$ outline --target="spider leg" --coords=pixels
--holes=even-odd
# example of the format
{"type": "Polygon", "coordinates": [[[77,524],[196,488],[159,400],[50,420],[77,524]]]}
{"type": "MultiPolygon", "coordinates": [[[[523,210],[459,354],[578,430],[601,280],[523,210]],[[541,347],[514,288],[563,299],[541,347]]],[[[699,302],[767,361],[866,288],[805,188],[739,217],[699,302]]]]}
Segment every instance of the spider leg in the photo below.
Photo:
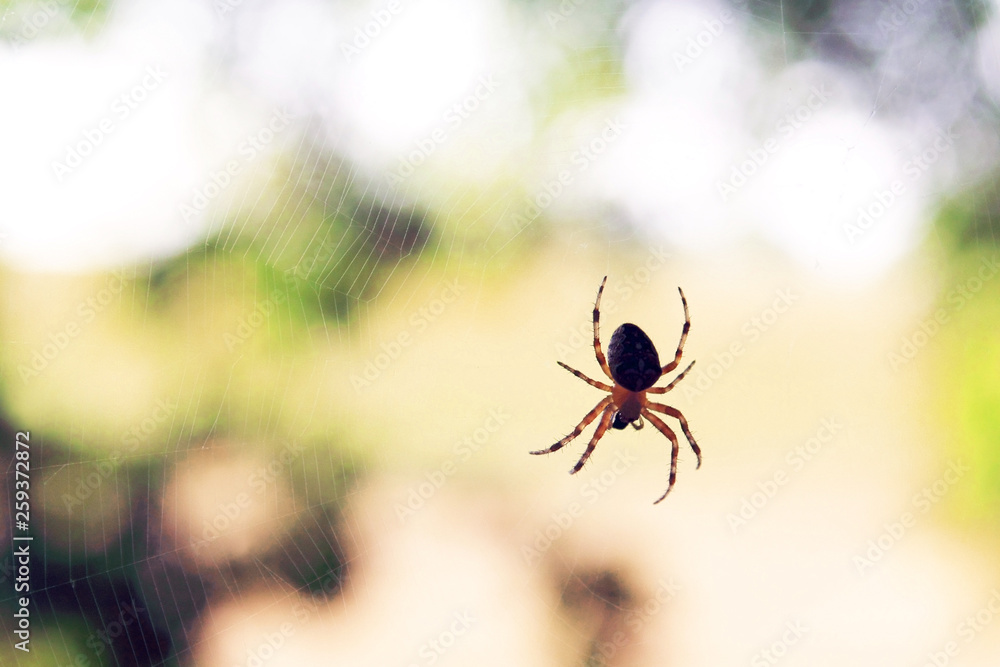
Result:
{"type": "Polygon", "coordinates": [[[697,457],[697,464],[696,468],[700,468],[701,462],[701,452],[699,447],[695,441],[691,432],[687,421],[683,414],[677,408],[650,401],[646,403],[649,409],[656,410],[662,413],[675,418],[680,422],[682,429],[688,441],[697,457]]]}
{"type": "Polygon", "coordinates": [[[591,385],[597,388],[610,393],[613,387],[594,380],[590,378],[581,372],[570,367],[561,361],[557,361],[558,364],[579,378],[591,385]]]}
{"type": "Polygon", "coordinates": [[[673,486],[676,478],[677,462],[679,451],[679,444],[677,436],[669,427],[666,423],[646,408],[642,408],[641,412],[660,432],[670,440],[672,448],[669,480],[667,489],[663,495],[652,504],[657,504],[666,498],[673,486]]]}
{"type": "Polygon", "coordinates": [[[686,368],[667,385],[663,387],[652,387],[646,390],[647,393],[662,394],[669,391],[686,376],[695,362],[693,360],[686,368]]]}
{"type": "Polygon", "coordinates": [[[582,457],[569,473],[574,474],[580,470],[591,455],[601,437],[605,434],[609,427],[612,418],[615,411],[613,407],[609,405],[605,410],[600,422],[582,457]]]}
{"type": "Polygon", "coordinates": [[[662,367],[661,375],[669,372],[675,369],[678,365],[682,355],[682,350],[689,332],[690,326],[690,319],[687,301],[681,288],[678,287],[683,306],[685,317],[685,321],[679,343],[675,353],[674,359],[669,363],[662,367]]]}
{"type": "Polygon", "coordinates": [[[551,453],[560,449],[577,437],[587,426],[595,420],[602,410],[609,406],[612,400],[611,396],[607,396],[598,403],[583,419],[574,429],[571,433],[547,449],[534,451],[529,454],[537,455],[551,453]]]}
{"type": "Polygon", "coordinates": [[[601,347],[599,333],[599,319],[600,315],[599,311],[601,298],[607,277],[605,276],[599,288],[593,312],[594,347],[597,360],[603,371],[609,379],[614,379],[612,375],[604,353],[601,347]]]}

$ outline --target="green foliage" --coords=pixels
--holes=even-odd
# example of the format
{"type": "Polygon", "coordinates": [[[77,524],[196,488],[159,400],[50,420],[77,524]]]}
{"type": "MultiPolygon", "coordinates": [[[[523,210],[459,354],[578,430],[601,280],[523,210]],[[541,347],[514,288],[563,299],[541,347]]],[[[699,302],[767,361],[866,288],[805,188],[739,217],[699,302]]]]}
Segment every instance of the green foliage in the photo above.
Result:
{"type": "Polygon", "coordinates": [[[995,248],[1000,240],[1000,193],[993,178],[987,178],[979,184],[944,202],[937,214],[935,224],[943,239],[952,245],[953,250],[964,252],[979,246],[985,246],[989,249],[995,248]]]}
{"type": "MultiPolygon", "coordinates": [[[[1000,338],[996,335],[1000,327],[1000,278],[984,282],[982,290],[967,300],[963,308],[952,315],[953,320],[943,327],[934,373],[938,380],[933,384],[941,410],[940,431],[944,435],[947,454],[960,459],[972,469],[956,489],[959,512],[971,518],[997,519],[1000,515],[1000,371],[1000,338]]],[[[956,263],[956,276],[975,275],[981,261],[978,255],[964,256],[956,263]]]]}

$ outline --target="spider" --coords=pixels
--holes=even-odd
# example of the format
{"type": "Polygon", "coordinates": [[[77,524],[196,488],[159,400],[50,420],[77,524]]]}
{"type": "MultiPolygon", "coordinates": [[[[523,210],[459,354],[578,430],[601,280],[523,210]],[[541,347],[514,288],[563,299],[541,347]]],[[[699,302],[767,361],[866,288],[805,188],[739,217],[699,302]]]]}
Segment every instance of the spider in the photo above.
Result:
{"type": "Polygon", "coordinates": [[[671,390],[692,369],[693,361],[665,387],[652,387],[662,376],[672,371],[678,366],[690,327],[688,306],[682,290],[678,288],[683,306],[685,319],[679,343],[672,361],[661,367],[654,344],[641,328],[631,323],[624,323],[614,331],[608,346],[608,358],[602,351],[599,334],[600,301],[607,278],[606,275],[599,288],[593,312],[594,348],[597,360],[602,370],[614,382],[613,387],[594,380],[560,361],[559,365],[592,386],[609,393],[582,420],[571,433],[547,449],[529,452],[534,455],[547,454],[557,451],[573,440],[600,415],[600,422],[583,455],[569,473],[574,474],[580,470],[591,455],[597,444],[610,427],[620,430],[630,423],[637,430],[643,427],[643,416],[671,441],[672,448],[670,474],[667,490],[654,504],[666,499],[675,482],[679,445],[677,435],[654,411],[676,418],[697,458],[697,469],[701,464],[701,452],[693,437],[686,419],[678,409],[648,399],[646,394],[663,394],[671,390]]]}

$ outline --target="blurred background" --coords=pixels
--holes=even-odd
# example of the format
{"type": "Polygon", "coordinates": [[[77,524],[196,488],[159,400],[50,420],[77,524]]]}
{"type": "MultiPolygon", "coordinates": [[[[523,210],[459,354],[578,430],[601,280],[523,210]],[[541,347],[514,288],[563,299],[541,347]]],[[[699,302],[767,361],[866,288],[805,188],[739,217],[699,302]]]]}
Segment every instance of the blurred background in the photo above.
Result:
{"type": "Polygon", "coordinates": [[[0,446],[4,469],[0,564],[0,663],[49,666],[534,665],[995,665],[1000,649],[1000,247],[1000,113],[1000,15],[992,2],[861,1],[343,0],[1,0],[0,11],[0,446]],[[682,437],[677,484],[664,502],[671,446],[656,429],[609,431],[581,472],[569,475],[592,430],[555,454],[531,457],[569,432],[603,395],[556,366],[558,360],[600,379],[591,343],[591,308],[604,275],[603,340],[623,321],[638,323],[668,359],[685,320],[676,287],[684,287],[693,321],[684,359],[698,364],[664,400],[685,413],[705,456],[700,470],[682,437]],[[29,526],[16,524],[17,464],[30,451],[29,526]],[[18,634],[23,580],[30,585],[30,653],[18,634]],[[31,536],[28,574],[20,569],[17,537],[31,536]],[[30,448],[17,448],[15,432],[30,432],[30,448]]]}

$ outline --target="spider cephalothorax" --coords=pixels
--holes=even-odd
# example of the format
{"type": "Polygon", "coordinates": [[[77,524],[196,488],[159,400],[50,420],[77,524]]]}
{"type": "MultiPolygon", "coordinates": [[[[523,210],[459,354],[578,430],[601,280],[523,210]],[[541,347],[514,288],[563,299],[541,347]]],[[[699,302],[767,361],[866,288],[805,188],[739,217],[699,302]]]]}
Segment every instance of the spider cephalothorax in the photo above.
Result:
{"type": "Polygon", "coordinates": [[[652,386],[664,375],[674,370],[679,363],[690,326],[688,307],[683,291],[678,287],[686,319],[673,361],[661,367],[654,344],[641,328],[631,323],[625,323],[616,329],[609,342],[607,360],[601,348],[599,333],[599,312],[601,297],[607,278],[605,277],[599,289],[593,312],[594,347],[597,360],[605,374],[614,382],[613,387],[594,380],[561,362],[557,362],[561,366],[589,384],[608,393],[583,419],[571,433],[547,449],[531,452],[531,454],[544,454],[557,451],[574,439],[591,423],[600,416],[599,425],[579,462],[571,470],[572,475],[581,469],[608,428],[623,429],[630,423],[637,429],[642,427],[644,416],[672,443],[670,476],[667,490],[654,504],[661,502],[671,490],[675,480],[679,445],[677,435],[653,411],[676,418],[697,457],[697,468],[701,463],[701,452],[692,435],[685,417],[675,408],[649,400],[646,394],[663,394],[672,389],[688,372],[695,362],[690,364],[665,387],[652,386]]]}

